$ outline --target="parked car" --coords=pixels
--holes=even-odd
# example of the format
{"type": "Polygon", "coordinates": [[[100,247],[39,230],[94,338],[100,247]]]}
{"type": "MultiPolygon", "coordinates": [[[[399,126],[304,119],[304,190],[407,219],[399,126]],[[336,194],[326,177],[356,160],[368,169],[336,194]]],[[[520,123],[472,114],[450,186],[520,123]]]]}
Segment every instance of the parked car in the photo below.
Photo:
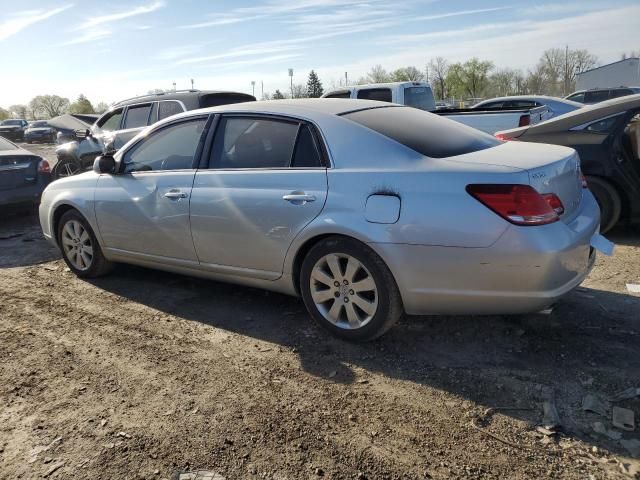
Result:
{"type": "Polygon", "coordinates": [[[16,145],[5,138],[0,137],[0,207],[10,207],[33,206],[39,203],[42,191],[50,181],[50,170],[48,162],[41,157],[16,145]]]}
{"type": "Polygon", "coordinates": [[[517,95],[515,96],[500,97],[482,101],[473,106],[472,109],[484,109],[508,107],[519,108],[527,108],[545,106],[549,109],[549,119],[583,107],[583,104],[566,99],[548,96],[538,95],[517,95]]]}
{"type": "Polygon", "coordinates": [[[106,274],[114,262],[123,262],[242,284],[301,296],[312,317],[333,333],[349,340],[369,340],[386,332],[404,311],[410,314],[515,314],[542,310],[581,283],[593,265],[598,235],[599,211],[592,194],[582,187],[576,151],[563,147],[498,141],[493,136],[418,109],[365,100],[306,99],[236,104],[184,113],[161,121],[123,146],[115,155],[98,157],[91,172],[53,182],[45,191],[39,213],[44,236],[59,247],[70,269],[81,278],[106,274]]]}
{"type": "Polygon", "coordinates": [[[436,107],[436,110],[449,109],[455,108],[454,105],[444,101],[436,101],[435,103],[436,107]]]}
{"type": "Polygon", "coordinates": [[[539,125],[499,132],[495,135],[500,139],[544,143],[568,146],[574,148],[580,155],[582,170],[586,176],[587,182],[600,206],[601,212],[601,231],[606,232],[621,220],[627,223],[640,223],[640,156],[639,152],[640,136],[640,95],[633,95],[606,101],[577,110],[539,125]]]}
{"type": "Polygon", "coordinates": [[[640,87],[618,87],[616,88],[608,88],[584,90],[577,91],[565,97],[565,99],[584,104],[594,104],[611,99],[640,93],[640,87]]]}
{"type": "Polygon", "coordinates": [[[42,120],[40,121],[35,121],[30,123],[24,133],[24,140],[30,144],[34,142],[55,143],[57,136],[57,131],[46,121],[42,120]]]}
{"type": "Polygon", "coordinates": [[[24,133],[28,126],[28,122],[24,119],[8,119],[0,122],[0,136],[14,141],[22,141],[24,138],[24,133]]]}
{"type": "Polygon", "coordinates": [[[468,108],[458,109],[449,108],[445,109],[438,109],[436,105],[430,85],[424,82],[395,82],[353,86],[331,91],[324,94],[322,98],[359,99],[365,99],[396,103],[432,112],[486,132],[492,134],[497,131],[524,125],[539,123],[549,118],[549,112],[547,107],[504,107],[480,110],[476,110],[468,108]]]}
{"type": "Polygon", "coordinates": [[[255,97],[244,93],[191,90],[152,94],[126,99],[113,105],[109,111],[100,116],[90,128],[76,130],[76,140],[59,146],[56,150],[57,162],[52,173],[55,179],[76,174],[91,168],[95,158],[108,150],[117,150],[147,126],[173,115],[189,110],[248,101],[255,101],[255,97]]]}

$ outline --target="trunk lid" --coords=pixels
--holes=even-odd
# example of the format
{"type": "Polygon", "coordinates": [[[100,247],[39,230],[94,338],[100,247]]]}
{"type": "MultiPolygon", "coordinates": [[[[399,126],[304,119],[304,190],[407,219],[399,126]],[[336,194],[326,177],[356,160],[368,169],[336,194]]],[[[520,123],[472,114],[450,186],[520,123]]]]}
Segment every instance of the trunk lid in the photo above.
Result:
{"type": "Polygon", "coordinates": [[[31,185],[37,182],[37,169],[40,157],[29,155],[5,155],[0,157],[0,190],[7,190],[22,187],[27,185],[31,185]]]}

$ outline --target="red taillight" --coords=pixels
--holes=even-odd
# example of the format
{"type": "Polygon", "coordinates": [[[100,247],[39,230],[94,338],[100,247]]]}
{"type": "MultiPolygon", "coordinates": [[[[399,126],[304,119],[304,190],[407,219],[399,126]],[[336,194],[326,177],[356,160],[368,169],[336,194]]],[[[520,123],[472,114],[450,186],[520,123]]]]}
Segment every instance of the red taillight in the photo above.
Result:
{"type": "Polygon", "coordinates": [[[585,174],[580,173],[581,185],[582,183],[582,188],[588,188],[588,184],[585,176],[583,175],[585,174]]]}
{"type": "Polygon", "coordinates": [[[562,215],[564,212],[564,207],[559,197],[552,193],[544,194],[542,196],[550,207],[551,207],[558,216],[562,215]]]}
{"type": "Polygon", "coordinates": [[[530,115],[528,114],[524,115],[521,115],[519,121],[519,127],[527,126],[530,125],[530,115]]]}
{"type": "Polygon", "coordinates": [[[498,132],[493,135],[499,140],[504,142],[511,141],[518,141],[518,139],[516,138],[508,137],[506,134],[498,132]]]}
{"type": "Polygon", "coordinates": [[[529,185],[495,184],[473,184],[466,187],[467,192],[487,207],[511,223],[518,225],[542,225],[552,223],[560,219],[558,214],[550,204],[548,200],[529,185]]]}
{"type": "Polygon", "coordinates": [[[50,173],[50,167],[49,162],[43,159],[38,164],[38,173],[44,174],[46,173],[50,173]]]}

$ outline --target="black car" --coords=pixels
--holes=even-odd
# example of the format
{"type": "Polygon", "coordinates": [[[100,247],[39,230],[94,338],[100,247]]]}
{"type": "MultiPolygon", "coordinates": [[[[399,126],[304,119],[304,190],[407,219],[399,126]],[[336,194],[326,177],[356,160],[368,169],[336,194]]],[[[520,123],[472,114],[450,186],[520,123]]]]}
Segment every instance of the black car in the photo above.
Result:
{"type": "Polygon", "coordinates": [[[605,232],[621,221],[628,223],[640,223],[640,94],[615,99],[588,106],[533,126],[514,129],[496,133],[496,137],[503,140],[515,140],[562,145],[574,148],[580,156],[582,173],[586,176],[588,186],[594,195],[601,209],[601,231],[605,232]]]}
{"type": "Polygon", "coordinates": [[[22,141],[24,138],[24,133],[28,126],[28,122],[24,119],[8,119],[0,122],[0,136],[7,138],[14,141],[22,141]]]}
{"type": "Polygon", "coordinates": [[[24,133],[24,140],[28,143],[40,142],[47,143],[55,143],[57,138],[57,132],[46,120],[42,120],[36,121],[30,123],[24,133]]]}
{"type": "Polygon", "coordinates": [[[614,88],[601,88],[577,91],[565,97],[565,99],[585,104],[594,104],[611,99],[640,93],[640,87],[618,87],[614,88]]]}
{"type": "Polygon", "coordinates": [[[10,207],[36,205],[39,203],[42,192],[50,181],[50,170],[48,162],[41,157],[26,150],[3,138],[0,138],[0,207],[10,207]]]}
{"type": "Polygon", "coordinates": [[[107,151],[116,151],[147,126],[176,114],[189,110],[250,101],[255,101],[255,97],[244,93],[194,90],[186,90],[153,94],[131,98],[115,104],[88,129],[76,131],[77,140],[59,146],[56,150],[58,161],[53,171],[54,179],[76,174],[91,168],[96,157],[107,151]]]}

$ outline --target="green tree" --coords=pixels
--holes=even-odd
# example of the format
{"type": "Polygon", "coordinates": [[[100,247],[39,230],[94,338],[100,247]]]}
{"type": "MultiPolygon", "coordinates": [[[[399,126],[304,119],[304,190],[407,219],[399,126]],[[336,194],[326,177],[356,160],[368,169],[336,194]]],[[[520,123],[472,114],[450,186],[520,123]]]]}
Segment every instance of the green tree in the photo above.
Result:
{"type": "Polygon", "coordinates": [[[272,97],[273,100],[278,100],[283,99],[286,97],[280,92],[279,88],[278,90],[277,88],[272,97]]]}
{"type": "Polygon", "coordinates": [[[475,57],[462,64],[457,63],[450,66],[447,75],[447,91],[455,96],[468,96],[472,98],[476,98],[481,97],[488,85],[488,77],[489,73],[494,67],[492,62],[488,61],[482,61],[475,57]]]}
{"type": "Polygon", "coordinates": [[[4,120],[11,117],[9,116],[11,116],[9,111],[1,107],[0,108],[0,121],[4,120]]]}
{"type": "Polygon", "coordinates": [[[94,107],[88,99],[82,94],[80,94],[77,100],[69,106],[69,113],[78,114],[90,114],[95,113],[94,107]]]}
{"type": "Polygon", "coordinates": [[[307,85],[307,97],[312,98],[318,98],[322,96],[324,92],[322,84],[318,77],[318,76],[314,70],[310,71],[308,80],[307,85]]]}
{"type": "Polygon", "coordinates": [[[424,81],[425,77],[424,73],[414,66],[410,66],[406,67],[400,68],[391,73],[391,80],[395,82],[408,81],[424,81]]]}
{"type": "Polygon", "coordinates": [[[41,95],[33,98],[29,104],[29,108],[31,109],[33,118],[42,118],[49,119],[63,114],[68,111],[70,104],[69,99],[55,95],[41,95]]]}

